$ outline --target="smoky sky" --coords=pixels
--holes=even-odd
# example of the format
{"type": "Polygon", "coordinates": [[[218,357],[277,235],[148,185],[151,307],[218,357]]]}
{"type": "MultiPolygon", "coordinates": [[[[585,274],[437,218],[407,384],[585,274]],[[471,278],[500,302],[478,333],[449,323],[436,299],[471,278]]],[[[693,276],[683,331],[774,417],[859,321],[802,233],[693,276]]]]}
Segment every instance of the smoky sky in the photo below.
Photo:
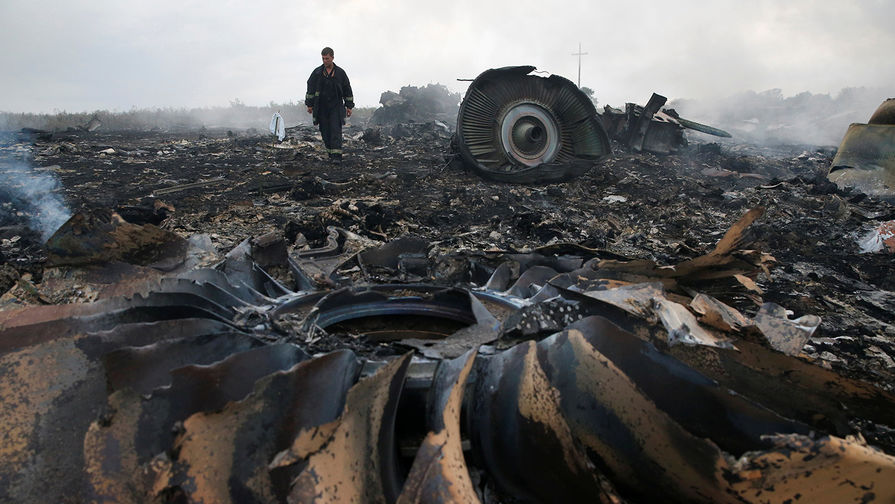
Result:
{"type": "Polygon", "coordinates": [[[307,76],[320,62],[320,48],[333,46],[336,62],[349,72],[358,106],[377,106],[380,93],[407,85],[446,84],[452,91],[464,91],[469,84],[456,79],[474,77],[487,68],[526,64],[578,81],[578,43],[582,47],[581,85],[593,88],[600,103],[620,106],[628,101],[645,102],[653,91],[671,98],[717,98],[748,90],[781,89],[786,96],[805,91],[834,94],[846,87],[895,88],[895,67],[889,60],[895,37],[890,25],[895,16],[895,1],[826,2],[805,0],[709,1],[470,1],[416,2],[407,0],[325,1],[111,1],[1,0],[0,13],[0,112],[80,112],[140,108],[225,106],[235,100],[251,105],[303,101],[307,76]]]}

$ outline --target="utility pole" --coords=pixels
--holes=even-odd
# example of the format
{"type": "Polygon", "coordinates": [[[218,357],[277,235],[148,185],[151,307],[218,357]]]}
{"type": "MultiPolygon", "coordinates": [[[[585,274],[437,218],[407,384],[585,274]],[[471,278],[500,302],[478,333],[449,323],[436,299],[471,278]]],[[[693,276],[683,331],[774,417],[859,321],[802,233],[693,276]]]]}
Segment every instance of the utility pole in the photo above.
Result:
{"type": "Polygon", "coordinates": [[[589,53],[585,52],[581,52],[581,44],[579,41],[579,48],[577,53],[572,53],[573,56],[578,56],[578,86],[580,89],[581,67],[581,57],[582,55],[586,55],[589,53]]]}

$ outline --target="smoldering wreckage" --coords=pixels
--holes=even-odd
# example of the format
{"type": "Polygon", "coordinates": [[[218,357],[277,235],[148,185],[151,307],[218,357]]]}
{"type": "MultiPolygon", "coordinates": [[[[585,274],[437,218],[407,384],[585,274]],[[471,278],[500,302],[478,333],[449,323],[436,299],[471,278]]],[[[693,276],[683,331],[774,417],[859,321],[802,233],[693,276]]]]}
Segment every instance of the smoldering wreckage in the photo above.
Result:
{"type": "Polygon", "coordinates": [[[9,184],[2,214],[3,308],[0,314],[0,500],[7,502],[579,502],[892,502],[895,498],[895,291],[892,190],[892,122],[873,123],[878,142],[856,149],[767,147],[715,142],[705,135],[688,146],[684,128],[723,137],[724,132],[680,117],[657,94],[646,104],[597,112],[590,100],[565,78],[533,75],[531,66],[488,70],[471,83],[453,124],[439,120],[382,123],[374,129],[347,127],[345,164],[326,164],[311,126],[290,127],[281,143],[263,135],[190,132],[23,131],[5,136],[3,167],[9,184]],[[46,212],[15,191],[49,175],[62,182],[53,192],[77,211],[46,239],[32,222],[46,212]],[[875,189],[862,191],[830,182],[850,171],[875,189]]]}

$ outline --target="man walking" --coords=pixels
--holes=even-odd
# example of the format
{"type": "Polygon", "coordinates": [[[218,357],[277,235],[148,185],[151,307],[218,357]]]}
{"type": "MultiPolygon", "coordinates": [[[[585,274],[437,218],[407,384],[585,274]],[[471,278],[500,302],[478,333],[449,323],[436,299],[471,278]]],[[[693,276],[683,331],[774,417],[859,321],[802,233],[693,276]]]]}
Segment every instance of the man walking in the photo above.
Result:
{"type": "Polygon", "coordinates": [[[340,162],[342,157],[342,127],[346,116],[350,117],[354,106],[352,89],[346,71],[334,64],[334,50],[326,46],[321,53],[323,64],[313,70],[307,82],[307,92],[305,102],[308,113],[312,113],[314,125],[319,124],[324,144],[331,160],[335,162],[340,162]]]}

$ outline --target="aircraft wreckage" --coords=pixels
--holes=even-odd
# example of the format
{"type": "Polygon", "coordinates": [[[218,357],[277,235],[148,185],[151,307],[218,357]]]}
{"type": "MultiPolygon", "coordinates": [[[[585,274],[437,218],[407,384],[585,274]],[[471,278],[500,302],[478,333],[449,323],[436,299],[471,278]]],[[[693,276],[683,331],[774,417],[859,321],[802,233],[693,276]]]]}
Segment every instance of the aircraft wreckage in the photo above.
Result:
{"type": "Polygon", "coordinates": [[[484,72],[472,82],[460,107],[457,119],[457,146],[462,157],[484,176],[498,180],[524,183],[568,178],[590,168],[594,161],[610,152],[609,140],[598,118],[592,101],[568,79],[555,75],[546,78],[530,74],[536,68],[529,66],[492,69],[484,72]]]}
{"type": "Polygon", "coordinates": [[[843,188],[854,188],[866,194],[895,201],[895,98],[890,98],[880,105],[866,124],[855,123],[850,125],[831,164],[828,179],[843,188]]]}
{"type": "Polygon", "coordinates": [[[495,180],[519,183],[548,182],[573,178],[592,168],[594,162],[611,153],[610,136],[623,142],[635,150],[667,154],[686,144],[682,129],[687,128],[722,137],[731,137],[728,132],[681,118],[673,109],[661,109],[667,99],[654,93],[645,107],[629,103],[624,112],[606,106],[603,116],[598,115],[591,99],[569,80],[557,75],[543,77],[533,74],[534,66],[518,66],[486,70],[473,80],[459,109],[455,139],[456,148],[466,163],[484,177],[495,180]]]}
{"type": "Polygon", "coordinates": [[[409,236],[373,247],[352,232],[332,227],[325,247],[288,252],[281,235],[244,240],[213,268],[195,266],[201,239],[187,240],[149,224],[135,225],[108,211],[77,214],[48,241],[49,265],[59,278],[77,278],[81,287],[106,293],[93,303],[26,307],[0,313],[0,423],[2,430],[0,500],[7,502],[65,501],[166,502],[493,502],[502,495],[520,502],[888,502],[895,496],[895,457],[868,445],[851,427],[856,420],[895,426],[895,396],[792,357],[820,323],[816,316],[789,319],[784,309],[769,302],[752,318],[699,291],[722,281],[743,287],[771,258],[760,252],[738,248],[747,229],[763,210],[756,207],[729,229],[710,253],[671,266],[625,259],[581,246],[555,245],[524,253],[459,251],[448,256],[429,257],[427,241],[409,236]],[[388,345],[384,354],[361,356],[346,348],[360,335],[388,345]],[[268,272],[277,268],[290,271],[295,285],[284,285],[268,272]],[[454,272],[442,283],[447,263],[454,272]],[[321,351],[336,338],[336,349],[321,351]]]}

